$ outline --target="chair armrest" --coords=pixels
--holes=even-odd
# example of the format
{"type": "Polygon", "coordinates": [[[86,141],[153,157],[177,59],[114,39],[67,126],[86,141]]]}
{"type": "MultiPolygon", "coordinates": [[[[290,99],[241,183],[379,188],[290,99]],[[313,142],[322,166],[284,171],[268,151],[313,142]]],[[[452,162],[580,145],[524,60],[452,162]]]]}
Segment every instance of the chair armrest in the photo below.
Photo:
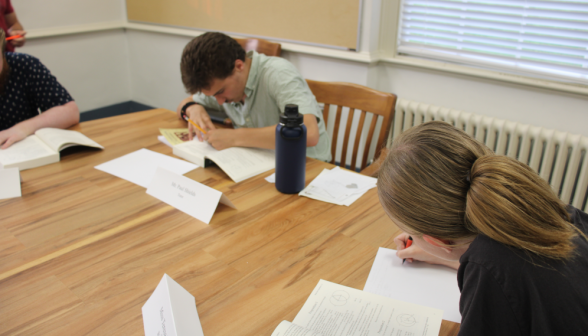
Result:
{"type": "Polygon", "coordinates": [[[364,169],[360,172],[361,174],[373,177],[377,177],[379,170],[380,167],[387,155],[389,151],[388,148],[383,148],[380,152],[380,154],[378,158],[371,164],[364,169]]]}

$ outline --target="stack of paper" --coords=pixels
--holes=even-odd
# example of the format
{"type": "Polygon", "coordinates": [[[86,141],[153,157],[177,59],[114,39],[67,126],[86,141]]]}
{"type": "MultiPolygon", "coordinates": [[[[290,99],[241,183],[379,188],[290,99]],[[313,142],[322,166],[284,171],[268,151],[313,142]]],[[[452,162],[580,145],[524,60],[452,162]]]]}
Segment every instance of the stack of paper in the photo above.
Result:
{"type": "Polygon", "coordinates": [[[298,195],[304,196],[318,200],[339,205],[344,205],[348,206],[358,199],[369,190],[376,187],[377,179],[348,171],[336,167],[330,170],[325,169],[303,190],[298,195]]]}

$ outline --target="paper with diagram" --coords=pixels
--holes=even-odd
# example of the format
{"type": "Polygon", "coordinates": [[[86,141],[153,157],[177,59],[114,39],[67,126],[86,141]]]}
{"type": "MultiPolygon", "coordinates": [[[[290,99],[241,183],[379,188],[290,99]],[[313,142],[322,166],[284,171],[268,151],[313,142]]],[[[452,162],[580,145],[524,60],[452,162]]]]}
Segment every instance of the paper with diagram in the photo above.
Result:
{"type": "Polygon", "coordinates": [[[349,206],[369,190],[376,187],[377,183],[377,179],[372,177],[366,176],[337,167],[330,170],[325,169],[304,189],[298,195],[330,203],[349,206]]]}
{"type": "Polygon", "coordinates": [[[396,335],[415,336],[431,336],[439,334],[443,314],[442,310],[427,307],[388,298],[330,282],[321,279],[292,323],[286,321],[282,322],[273,332],[271,336],[292,336],[296,335],[313,336],[341,336],[345,335],[370,336],[396,335]]]}

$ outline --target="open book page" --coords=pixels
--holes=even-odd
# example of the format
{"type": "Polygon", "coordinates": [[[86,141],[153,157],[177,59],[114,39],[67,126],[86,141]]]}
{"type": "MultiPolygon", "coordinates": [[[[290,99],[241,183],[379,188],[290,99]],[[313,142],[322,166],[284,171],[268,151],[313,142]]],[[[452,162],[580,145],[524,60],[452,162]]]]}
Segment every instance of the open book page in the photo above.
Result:
{"type": "Polygon", "coordinates": [[[0,149],[0,163],[5,168],[17,167],[21,170],[37,167],[51,163],[58,162],[60,158],[59,152],[53,150],[35,135],[32,135],[12,145],[6,149],[0,149]]]}
{"type": "Polygon", "coordinates": [[[215,152],[206,156],[217,164],[235,182],[239,182],[251,177],[275,168],[275,152],[272,150],[254,148],[233,147],[224,150],[215,152]]]}
{"type": "Polygon", "coordinates": [[[282,321],[270,336],[322,336],[322,334],[299,326],[287,321],[282,321]]]}
{"type": "Polygon", "coordinates": [[[167,129],[159,128],[160,132],[165,138],[172,146],[175,145],[180,144],[184,142],[190,141],[189,136],[188,130],[187,128],[175,129],[167,129]]]}
{"type": "Polygon", "coordinates": [[[76,131],[59,129],[53,128],[44,128],[39,130],[34,133],[40,138],[50,147],[55,151],[61,151],[61,150],[72,146],[81,145],[91,147],[99,148],[103,149],[104,147],[94,141],[81,133],[76,131]]]}
{"type": "Polygon", "coordinates": [[[193,140],[173,146],[173,152],[174,154],[194,163],[202,167],[205,167],[205,158],[219,151],[214,148],[207,142],[201,142],[197,140],[193,140]]]}
{"type": "Polygon", "coordinates": [[[391,335],[422,336],[431,336],[439,334],[443,314],[442,310],[427,307],[388,298],[326,281],[321,279],[292,323],[304,328],[318,332],[325,336],[354,335],[360,336],[391,335]]]}
{"type": "Polygon", "coordinates": [[[195,140],[179,144],[174,146],[173,153],[178,156],[204,167],[206,158],[214,161],[234,182],[239,182],[251,177],[275,168],[275,152],[272,150],[254,148],[232,147],[219,151],[214,148],[207,142],[200,142],[195,140]]]}

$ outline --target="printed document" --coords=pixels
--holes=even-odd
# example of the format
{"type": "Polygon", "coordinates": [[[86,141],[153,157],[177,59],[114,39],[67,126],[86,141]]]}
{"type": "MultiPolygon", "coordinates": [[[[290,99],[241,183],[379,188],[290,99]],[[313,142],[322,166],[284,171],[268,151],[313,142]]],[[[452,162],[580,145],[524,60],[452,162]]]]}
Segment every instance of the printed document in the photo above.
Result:
{"type": "Polygon", "coordinates": [[[390,336],[394,335],[415,336],[435,336],[439,334],[443,312],[442,310],[436,309],[396,300],[348,287],[323,280],[321,279],[292,323],[286,321],[282,322],[273,332],[271,336],[293,336],[297,335],[316,336],[390,336]]]}

